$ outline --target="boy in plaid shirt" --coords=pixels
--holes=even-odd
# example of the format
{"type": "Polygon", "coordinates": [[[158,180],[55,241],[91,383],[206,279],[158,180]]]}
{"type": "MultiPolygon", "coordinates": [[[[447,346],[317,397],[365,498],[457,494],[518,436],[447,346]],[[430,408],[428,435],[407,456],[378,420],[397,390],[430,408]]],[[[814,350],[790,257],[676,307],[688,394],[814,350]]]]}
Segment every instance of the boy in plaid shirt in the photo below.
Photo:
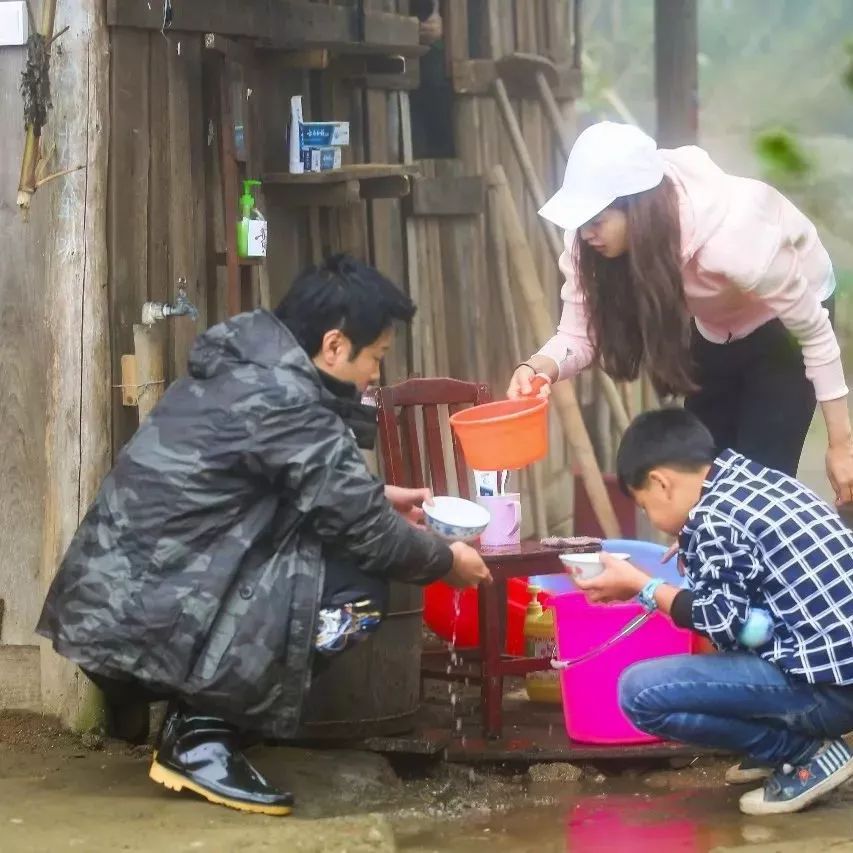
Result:
{"type": "Polygon", "coordinates": [[[693,415],[677,408],[643,414],[627,429],[616,460],[620,482],[656,528],[677,538],[687,584],[681,590],[625,562],[604,556],[605,570],[596,579],[575,581],[592,601],[626,600],[635,596],[650,610],[661,609],[678,625],[708,636],[720,653],[706,656],[675,656],[642,662],[625,671],[620,682],[620,702],[625,713],[639,729],[664,737],[709,747],[725,748],[750,757],[739,769],[742,781],[767,776],[764,787],[741,796],[741,811],[756,815],[799,811],[853,776],[853,752],[840,736],[853,730],[853,535],[830,506],[792,477],[760,466],[729,450],[717,455],[711,435],[693,415]]]}

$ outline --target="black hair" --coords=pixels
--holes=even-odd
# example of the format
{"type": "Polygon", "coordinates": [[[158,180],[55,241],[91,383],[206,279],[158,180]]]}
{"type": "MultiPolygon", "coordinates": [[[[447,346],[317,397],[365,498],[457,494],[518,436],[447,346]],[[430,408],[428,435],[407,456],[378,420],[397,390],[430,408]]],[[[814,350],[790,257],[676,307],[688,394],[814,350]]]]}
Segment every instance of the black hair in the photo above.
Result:
{"type": "Polygon", "coordinates": [[[375,269],[346,254],[338,254],[328,258],[324,264],[307,268],[294,281],[288,293],[273,312],[288,328],[309,356],[315,357],[321,349],[324,335],[332,329],[339,329],[353,344],[352,358],[356,357],[363,348],[372,344],[396,321],[411,322],[416,312],[416,307],[410,298],[389,280],[375,269]]]}
{"type": "Polygon", "coordinates": [[[616,466],[619,485],[624,494],[630,496],[632,491],[643,487],[651,470],[658,467],[668,467],[678,470],[694,472],[713,462],[717,454],[713,437],[709,431],[695,415],[681,408],[666,408],[641,414],[630,425],[623,436],[617,455],[616,466]]]}

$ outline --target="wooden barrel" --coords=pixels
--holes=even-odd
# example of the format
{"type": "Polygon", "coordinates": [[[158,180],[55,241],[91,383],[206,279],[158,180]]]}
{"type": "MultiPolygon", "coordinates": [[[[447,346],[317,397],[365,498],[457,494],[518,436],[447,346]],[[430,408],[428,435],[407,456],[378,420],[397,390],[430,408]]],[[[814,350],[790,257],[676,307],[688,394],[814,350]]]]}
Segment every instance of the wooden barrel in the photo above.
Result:
{"type": "Polygon", "coordinates": [[[411,730],[420,700],[420,676],[422,637],[423,592],[419,586],[391,583],[389,612],[375,634],[360,644],[329,658],[319,674],[314,679],[303,709],[303,720],[300,734],[302,738],[356,739],[400,734],[411,730]]]}

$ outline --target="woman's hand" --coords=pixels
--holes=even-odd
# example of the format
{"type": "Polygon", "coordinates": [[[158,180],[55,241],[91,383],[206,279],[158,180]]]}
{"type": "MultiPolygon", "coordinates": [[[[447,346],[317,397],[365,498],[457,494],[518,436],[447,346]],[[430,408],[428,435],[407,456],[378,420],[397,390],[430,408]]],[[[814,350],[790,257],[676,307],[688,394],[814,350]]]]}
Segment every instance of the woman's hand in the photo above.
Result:
{"type": "Polygon", "coordinates": [[[434,502],[431,490],[427,488],[417,489],[409,489],[386,484],[385,489],[385,496],[389,503],[411,524],[416,527],[421,526],[425,516],[422,507],[425,502],[429,506],[434,502]]]}
{"type": "Polygon", "coordinates": [[[840,506],[853,502],[853,439],[849,439],[841,444],[830,444],[826,454],[826,468],[829,480],[836,494],[836,504],[840,506]]]}
{"type": "Polygon", "coordinates": [[[511,379],[507,392],[507,396],[510,400],[533,396],[547,398],[551,392],[551,384],[557,380],[557,373],[556,366],[550,359],[540,356],[535,356],[517,367],[511,379]]]}
{"type": "Polygon", "coordinates": [[[602,552],[601,561],[605,571],[595,577],[585,580],[577,576],[577,573],[570,572],[577,587],[585,593],[588,600],[595,603],[617,601],[627,601],[639,594],[649,579],[649,575],[625,560],[619,559],[602,552]]]}

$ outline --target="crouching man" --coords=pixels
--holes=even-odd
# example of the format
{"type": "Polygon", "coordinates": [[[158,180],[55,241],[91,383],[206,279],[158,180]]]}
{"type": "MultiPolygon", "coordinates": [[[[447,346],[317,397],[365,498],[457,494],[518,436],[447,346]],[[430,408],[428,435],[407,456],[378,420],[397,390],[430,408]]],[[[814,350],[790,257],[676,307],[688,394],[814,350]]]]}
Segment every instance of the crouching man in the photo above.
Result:
{"type": "Polygon", "coordinates": [[[379,272],[342,255],[300,275],[275,313],[257,309],[209,329],[193,345],[187,377],[175,382],[120,455],[73,540],[48,595],[37,630],[73,661],[115,702],[171,700],[149,777],[173,790],[189,789],[210,801],[246,811],[280,815],[291,812],[293,796],[270,785],[238,749],[243,732],[283,739],[296,731],[315,655],[337,652],[376,628],[383,614],[389,580],[424,585],[441,578],[460,588],[492,580],[479,554],[461,542],[448,546],[415,526],[429,492],[385,487],[367,470],[359,448],[373,445],[376,411],[360,405],[361,391],[379,380],[381,362],[391,346],[395,321],[410,322],[416,310],[412,302],[379,272]]]}

